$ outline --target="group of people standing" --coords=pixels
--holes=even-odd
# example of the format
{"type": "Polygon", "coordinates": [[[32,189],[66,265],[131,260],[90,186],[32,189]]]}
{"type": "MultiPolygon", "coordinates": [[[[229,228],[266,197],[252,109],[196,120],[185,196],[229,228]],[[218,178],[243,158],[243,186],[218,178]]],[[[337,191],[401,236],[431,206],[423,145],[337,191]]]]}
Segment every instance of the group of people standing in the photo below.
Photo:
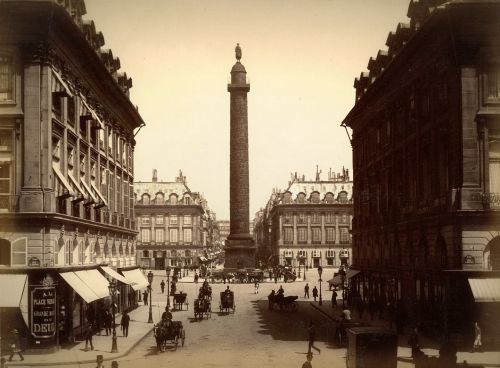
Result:
{"type": "MultiPolygon", "coordinates": [[[[95,320],[89,320],[84,332],[85,342],[85,350],[88,351],[89,344],[91,350],[94,350],[93,339],[92,339],[95,332],[98,336],[101,336],[101,329],[104,328],[107,337],[112,333],[113,321],[113,317],[112,312],[108,309],[103,309],[99,308],[97,312],[95,320]]],[[[123,336],[128,337],[129,328],[130,322],[130,317],[128,311],[124,310],[122,314],[120,324],[123,336]]]]}

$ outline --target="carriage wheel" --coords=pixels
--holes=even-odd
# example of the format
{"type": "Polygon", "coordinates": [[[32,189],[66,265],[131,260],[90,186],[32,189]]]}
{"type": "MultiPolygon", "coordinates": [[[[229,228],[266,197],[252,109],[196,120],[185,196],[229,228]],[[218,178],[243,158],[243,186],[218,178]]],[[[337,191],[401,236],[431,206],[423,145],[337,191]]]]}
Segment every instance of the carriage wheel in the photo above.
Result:
{"type": "Polygon", "coordinates": [[[181,345],[183,348],[185,341],[185,331],[183,328],[181,331],[181,344],[183,345],[181,345]]]}

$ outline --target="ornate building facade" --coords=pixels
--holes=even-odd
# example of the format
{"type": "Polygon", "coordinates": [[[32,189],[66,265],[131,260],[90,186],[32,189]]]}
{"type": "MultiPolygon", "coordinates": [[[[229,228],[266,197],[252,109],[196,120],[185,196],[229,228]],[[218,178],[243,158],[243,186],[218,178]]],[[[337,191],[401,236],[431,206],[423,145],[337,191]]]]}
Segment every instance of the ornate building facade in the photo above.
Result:
{"type": "Polygon", "coordinates": [[[339,267],[341,263],[340,253],[350,254],[351,244],[351,237],[350,232],[353,213],[352,194],[352,182],[349,178],[349,171],[344,168],[342,173],[337,174],[329,172],[328,180],[321,180],[319,171],[314,180],[305,180],[304,176],[293,175],[286,190],[274,190],[265,208],[257,213],[254,222],[254,234],[258,249],[257,254],[261,265],[273,266],[278,264],[295,267],[339,267]]]}
{"type": "Polygon", "coordinates": [[[151,182],[135,182],[134,205],[138,232],[137,262],[146,268],[159,269],[165,269],[165,267],[183,267],[188,268],[196,266],[207,259],[212,249],[213,226],[215,222],[215,214],[208,209],[207,201],[198,192],[192,192],[187,185],[186,178],[181,172],[174,182],[158,182],[156,169],[151,182]]]}
{"type": "Polygon", "coordinates": [[[373,299],[382,310],[388,301],[397,306],[399,316],[411,324],[420,325],[425,332],[443,331],[450,336],[464,336],[470,331],[474,320],[480,321],[486,341],[500,329],[499,320],[492,317],[499,312],[500,207],[498,199],[500,190],[500,59],[499,2],[422,0],[409,2],[409,24],[400,23],[387,39],[388,50],[380,52],[368,62],[368,71],[355,80],[356,102],[342,124],[353,129],[352,138],[354,173],[353,263],[361,272],[354,286],[366,301],[373,299]]]}
{"type": "MultiPolygon", "coordinates": [[[[106,264],[116,269],[134,268],[135,263],[135,228],[133,210],[133,169],[134,129],[145,124],[129,98],[129,89],[132,83],[125,73],[118,72],[120,61],[108,50],[103,49],[104,38],[93,22],[81,19],[86,12],[84,0],[31,2],[32,1],[0,1],[0,287],[10,293],[0,298],[2,310],[2,335],[15,326],[30,347],[50,348],[82,332],[90,316],[94,315],[97,303],[109,302],[108,280],[99,265],[106,264]],[[39,305],[47,305],[41,312],[39,305]]],[[[127,308],[136,304],[130,282],[118,275],[126,283],[120,285],[119,307],[127,308]]]]}

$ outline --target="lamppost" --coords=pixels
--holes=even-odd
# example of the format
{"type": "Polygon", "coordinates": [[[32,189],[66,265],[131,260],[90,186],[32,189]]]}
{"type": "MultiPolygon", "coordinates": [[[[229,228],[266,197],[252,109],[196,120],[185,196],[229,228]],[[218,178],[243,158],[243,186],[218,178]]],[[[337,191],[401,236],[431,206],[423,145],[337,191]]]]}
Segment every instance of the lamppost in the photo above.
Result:
{"type": "Polygon", "coordinates": [[[321,280],[323,270],[321,266],[318,266],[317,271],[318,269],[319,279],[320,287],[319,302],[320,307],[322,304],[322,278],[321,280]]]}
{"type": "Polygon", "coordinates": [[[170,309],[170,270],[171,270],[169,266],[168,265],[165,269],[167,277],[167,308],[170,309]]]}
{"type": "Polygon", "coordinates": [[[113,325],[112,340],[112,344],[111,353],[117,353],[118,351],[117,344],[117,340],[115,322],[115,298],[117,294],[117,285],[116,280],[112,279],[108,286],[110,295],[111,296],[113,319],[112,318],[113,325]]]}
{"type": "Polygon", "coordinates": [[[153,323],[152,310],[152,288],[153,274],[150,270],[147,276],[148,282],[149,283],[148,288],[149,296],[150,300],[149,305],[149,312],[148,323],[153,323]]]}
{"type": "Polygon", "coordinates": [[[342,292],[343,308],[345,308],[345,288],[346,272],[344,267],[341,267],[339,271],[339,273],[341,277],[342,288],[342,292]]]}

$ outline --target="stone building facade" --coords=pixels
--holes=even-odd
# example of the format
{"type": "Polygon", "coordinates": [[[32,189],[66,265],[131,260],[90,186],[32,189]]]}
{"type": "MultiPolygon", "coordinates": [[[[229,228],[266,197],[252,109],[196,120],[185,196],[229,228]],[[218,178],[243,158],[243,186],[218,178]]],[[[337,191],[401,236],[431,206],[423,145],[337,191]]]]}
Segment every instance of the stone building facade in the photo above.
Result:
{"type": "Polygon", "coordinates": [[[344,168],[342,173],[337,174],[329,172],[328,180],[321,180],[319,171],[315,180],[305,180],[304,176],[293,175],[286,190],[274,190],[265,208],[258,212],[254,220],[254,235],[258,249],[257,254],[261,265],[272,266],[279,264],[296,268],[300,267],[339,267],[342,261],[350,264],[351,237],[350,233],[353,214],[352,191],[352,182],[349,178],[349,171],[344,168]],[[341,260],[341,256],[348,258],[341,260]]]}
{"type": "Polygon", "coordinates": [[[151,182],[135,182],[134,205],[138,232],[137,259],[138,264],[144,267],[154,269],[163,269],[167,266],[189,268],[198,266],[207,259],[212,250],[213,227],[216,215],[209,210],[206,199],[198,192],[192,192],[187,185],[186,177],[181,174],[172,182],[158,181],[156,169],[151,182]]]}
{"type": "Polygon", "coordinates": [[[500,59],[499,2],[422,0],[410,2],[408,13],[410,23],[400,23],[387,39],[388,51],[380,51],[368,63],[368,72],[364,72],[355,80],[356,102],[342,124],[352,129],[354,178],[353,264],[362,272],[352,285],[365,301],[373,300],[382,311],[389,301],[398,308],[398,316],[409,324],[420,325],[428,333],[439,331],[459,339],[470,333],[474,318],[480,321],[486,341],[500,329],[500,320],[491,317],[499,311],[500,208],[498,199],[500,190],[500,59]]]}
{"type": "MultiPolygon", "coordinates": [[[[111,51],[103,48],[104,38],[92,21],[86,21],[81,17],[86,13],[84,0],[64,1],[0,1],[0,280],[2,292],[9,290],[1,299],[3,337],[12,328],[17,328],[28,347],[50,348],[81,333],[95,312],[98,303],[109,304],[108,276],[98,265],[107,265],[115,269],[133,268],[135,264],[135,228],[132,204],[134,129],[145,124],[128,97],[132,83],[125,73],[118,72],[120,62],[111,51]],[[36,307],[43,304],[50,307],[42,312],[36,307]]],[[[127,282],[120,283],[119,308],[128,308],[135,305],[135,294],[127,282]]]]}

